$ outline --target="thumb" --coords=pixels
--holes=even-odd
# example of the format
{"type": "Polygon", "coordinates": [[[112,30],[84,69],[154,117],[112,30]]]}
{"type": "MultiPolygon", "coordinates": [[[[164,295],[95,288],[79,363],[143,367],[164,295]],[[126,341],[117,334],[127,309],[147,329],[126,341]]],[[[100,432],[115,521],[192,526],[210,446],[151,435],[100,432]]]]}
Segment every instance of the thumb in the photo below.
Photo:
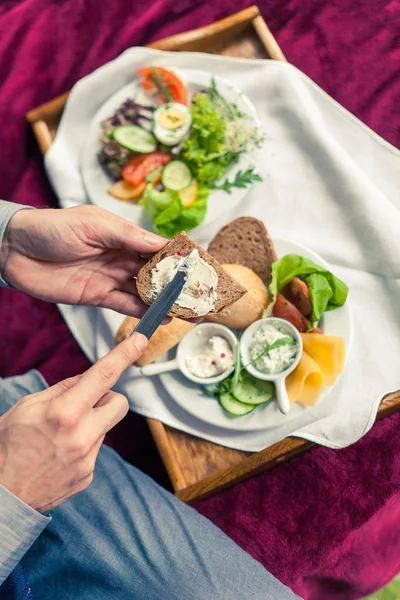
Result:
{"type": "MultiPolygon", "coordinates": [[[[109,244],[111,243],[113,248],[122,248],[126,250],[140,254],[152,254],[164,247],[168,240],[158,235],[145,230],[140,227],[121,218],[115,216],[112,228],[110,226],[110,222],[108,219],[108,237],[109,244]]],[[[104,243],[108,242],[103,238],[104,243]]]]}
{"type": "Polygon", "coordinates": [[[103,395],[107,393],[116,383],[124,370],[134,363],[145,350],[149,341],[142,334],[134,333],[99,360],[83,374],[72,390],[66,393],[71,395],[71,401],[76,402],[80,405],[86,404],[88,408],[93,407],[103,395]]]}

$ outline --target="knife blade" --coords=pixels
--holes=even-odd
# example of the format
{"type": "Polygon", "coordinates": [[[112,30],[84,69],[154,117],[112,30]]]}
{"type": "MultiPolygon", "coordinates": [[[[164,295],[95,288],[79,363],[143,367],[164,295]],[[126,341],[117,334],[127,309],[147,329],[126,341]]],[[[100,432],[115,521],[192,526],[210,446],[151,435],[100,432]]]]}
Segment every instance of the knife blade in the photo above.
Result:
{"type": "Polygon", "coordinates": [[[145,335],[149,340],[169,312],[171,308],[180,294],[186,282],[187,268],[187,261],[184,261],[171,281],[166,286],[154,302],[150,307],[130,335],[136,332],[145,335]]]}

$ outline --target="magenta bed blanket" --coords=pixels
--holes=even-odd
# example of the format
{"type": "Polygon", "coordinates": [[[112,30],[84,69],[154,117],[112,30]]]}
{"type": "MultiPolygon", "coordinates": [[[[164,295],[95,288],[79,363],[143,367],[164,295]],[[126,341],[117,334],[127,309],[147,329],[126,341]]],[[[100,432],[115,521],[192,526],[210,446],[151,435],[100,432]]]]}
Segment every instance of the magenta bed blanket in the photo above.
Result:
{"type": "MultiPolygon", "coordinates": [[[[307,600],[354,599],[376,590],[400,571],[400,452],[398,438],[400,418],[397,414],[377,424],[359,443],[338,452],[321,448],[198,504],[197,508],[277,576],[307,600]]],[[[70,89],[78,79],[110,60],[126,48],[209,23],[250,5],[250,1],[172,0],[99,2],[95,0],[3,0],[0,7],[0,198],[38,206],[56,206],[56,200],[44,173],[41,155],[24,117],[28,110],[70,89]]],[[[400,48],[398,43],[400,6],[396,0],[309,0],[259,0],[260,9],[288,59],[306,73],[327,92],[387,140],[399,148],[400,48]]],[[[0,376],[9,376],[37,367],[51,384],[85,369],[88,365],[56,307],[14,291],[0,290],[0,376]]],[[[168,483],[143,420],[131,415],[112,434],[112,443],[131,461],[164,483],[168,483]]]]}

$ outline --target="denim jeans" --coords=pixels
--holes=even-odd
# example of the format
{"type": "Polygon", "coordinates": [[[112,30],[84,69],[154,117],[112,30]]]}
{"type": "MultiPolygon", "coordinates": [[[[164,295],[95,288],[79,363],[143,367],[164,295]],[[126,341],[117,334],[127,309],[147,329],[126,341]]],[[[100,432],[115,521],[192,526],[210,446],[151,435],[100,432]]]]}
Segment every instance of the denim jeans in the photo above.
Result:
{"type": "MultiPolygon", "coordinates": [[[[182,503],[144,474],[123,460],[110,448],[103,446],[99,453],[93,482],[90,487],[52,511],[52,521],[33,545],[21,562],[32,588],[36,600],[274,600],[293,600],[297,597],[266,570],[262,565],[241,549],[218,528],[192,508],[182,503]]],[[[47,385],[38,372],[32,371],[18,378],[0,379],[0,415],[24,395],[42,390],[47,385]]]]}

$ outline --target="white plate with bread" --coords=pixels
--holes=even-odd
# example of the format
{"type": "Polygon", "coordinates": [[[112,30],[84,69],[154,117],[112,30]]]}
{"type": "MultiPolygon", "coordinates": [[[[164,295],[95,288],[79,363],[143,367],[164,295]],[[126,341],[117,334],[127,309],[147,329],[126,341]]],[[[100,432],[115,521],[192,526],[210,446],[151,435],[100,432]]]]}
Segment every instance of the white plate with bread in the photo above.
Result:
{"type": "MultiPolygon", "coordinates": [[[[239,417],[228,413],[215,397],[211,397],[204,392],[204,386],[192,382],[179,371],[164,372],[158,375],[167,392],[180,407],[203,422],[226,429],[245,431],[254,431],[276,426],[296,417],[327,396],[332,390],[344,368],[350,350],[352,335],[352,321],[349,303],[345,301],[341,307],[325,311],[318,325],[322,330],[317,333],[302,333],[303,345],[303,355],[299,365],[288,378],[287,388],[291,390],[291,407],[288,415],[282,415],[275,400],[258,405],[252,412],[239,417]]],[[[201,256],[210,264],[217,264],[218,273],[223,268],[226,273],[221,279],[221,292],[225,306],[220,312],[207,315],[206,320],[226,326],[238,334],[265,315],[267,304],[270,311],[274,310],[275,305],[268,304],[268,294],[266,282],[270,280],[272,266],[278,259],[287,255],[298,255],[312,261],[327,271],[331,268],[320,256],[308,248],[288,240],[276,239],[272,242],[263,223],[251,217],[242,217],[222,228],[209,245],[208,253],[200,248],[201,256]],[[231,302],[235,294],[239,301],[231,302]],[[243,295],[241,288],[245,288],[248,292],[243,295]],[[233,285],[231,277],[240,285],[233,285]],[[232,289],[231,296],[226,292],[232,289]]],[[[148,349],[136,364],[142,366],[174,359],[178,342],[197,325],[174,317],[170,324],[160,326],[150,341],[148,349]]],[[[177,241],[180,248],[184,244],[185,253],[198,246],[187,237],[181,234],[152,259],[144,272],[148,278],[151,269],[170,252],[176,255],[177,241]]],[[[128,317],[121,326],[116,337],[117,343],[129,335],[138,321],[128,317]]],[[[149,287],[140,282],[145,278],[138,276],[138,291],[146,303],[151,303],[146,296],[149,287]]],[[[188,312],[175,309],[173,316],[187,318],[191,316],[188,312]]],[[[285,318],[286,315],[271,313],[275,316],[285,318]]]]}
{"type": "MultiPolygon", "coordinates": [[[[260,406],[253,412],[243,417],[235,417],[227,414],[216,400],[205,395],[200,386],[189,382],[180,372],[171,372],[158,375],[169,394],[179,406],[202,421],[212,425],[228,429],[246,431],[260,430],[279,425],[286,421],[297,417],[309,408],[299,403],[294,403],[288,415],[283,416],[275,402],[260,406]]],[[[341,308],[325,313],[321,325],[326,336],[338,336],[344,339],[347,357],[350,349],[352,334],[352,322],[349,304],[347,303],[341,308]]],[[[327,263],[317,254],[304,246],[285,240],[274,239],[274,244],[278,257],[291,253],[300,254],[311,259],[321,265],[328,267],[327,263]]],[[[326,397],[332,390],[334,386],[326,386],[322,389],[318,402],[326,397]]],[[[166,360],[173,357],[175,350],[173,349],[156,360],[166,360]]],[[[245,317],[241,309],[238,315],[238,323],[242,325],[245,317]]],[[[245,295],[243,301],[250,302],[245,295]]],[[[252,302],[250,310],[255,310],[252,302]]]]}

